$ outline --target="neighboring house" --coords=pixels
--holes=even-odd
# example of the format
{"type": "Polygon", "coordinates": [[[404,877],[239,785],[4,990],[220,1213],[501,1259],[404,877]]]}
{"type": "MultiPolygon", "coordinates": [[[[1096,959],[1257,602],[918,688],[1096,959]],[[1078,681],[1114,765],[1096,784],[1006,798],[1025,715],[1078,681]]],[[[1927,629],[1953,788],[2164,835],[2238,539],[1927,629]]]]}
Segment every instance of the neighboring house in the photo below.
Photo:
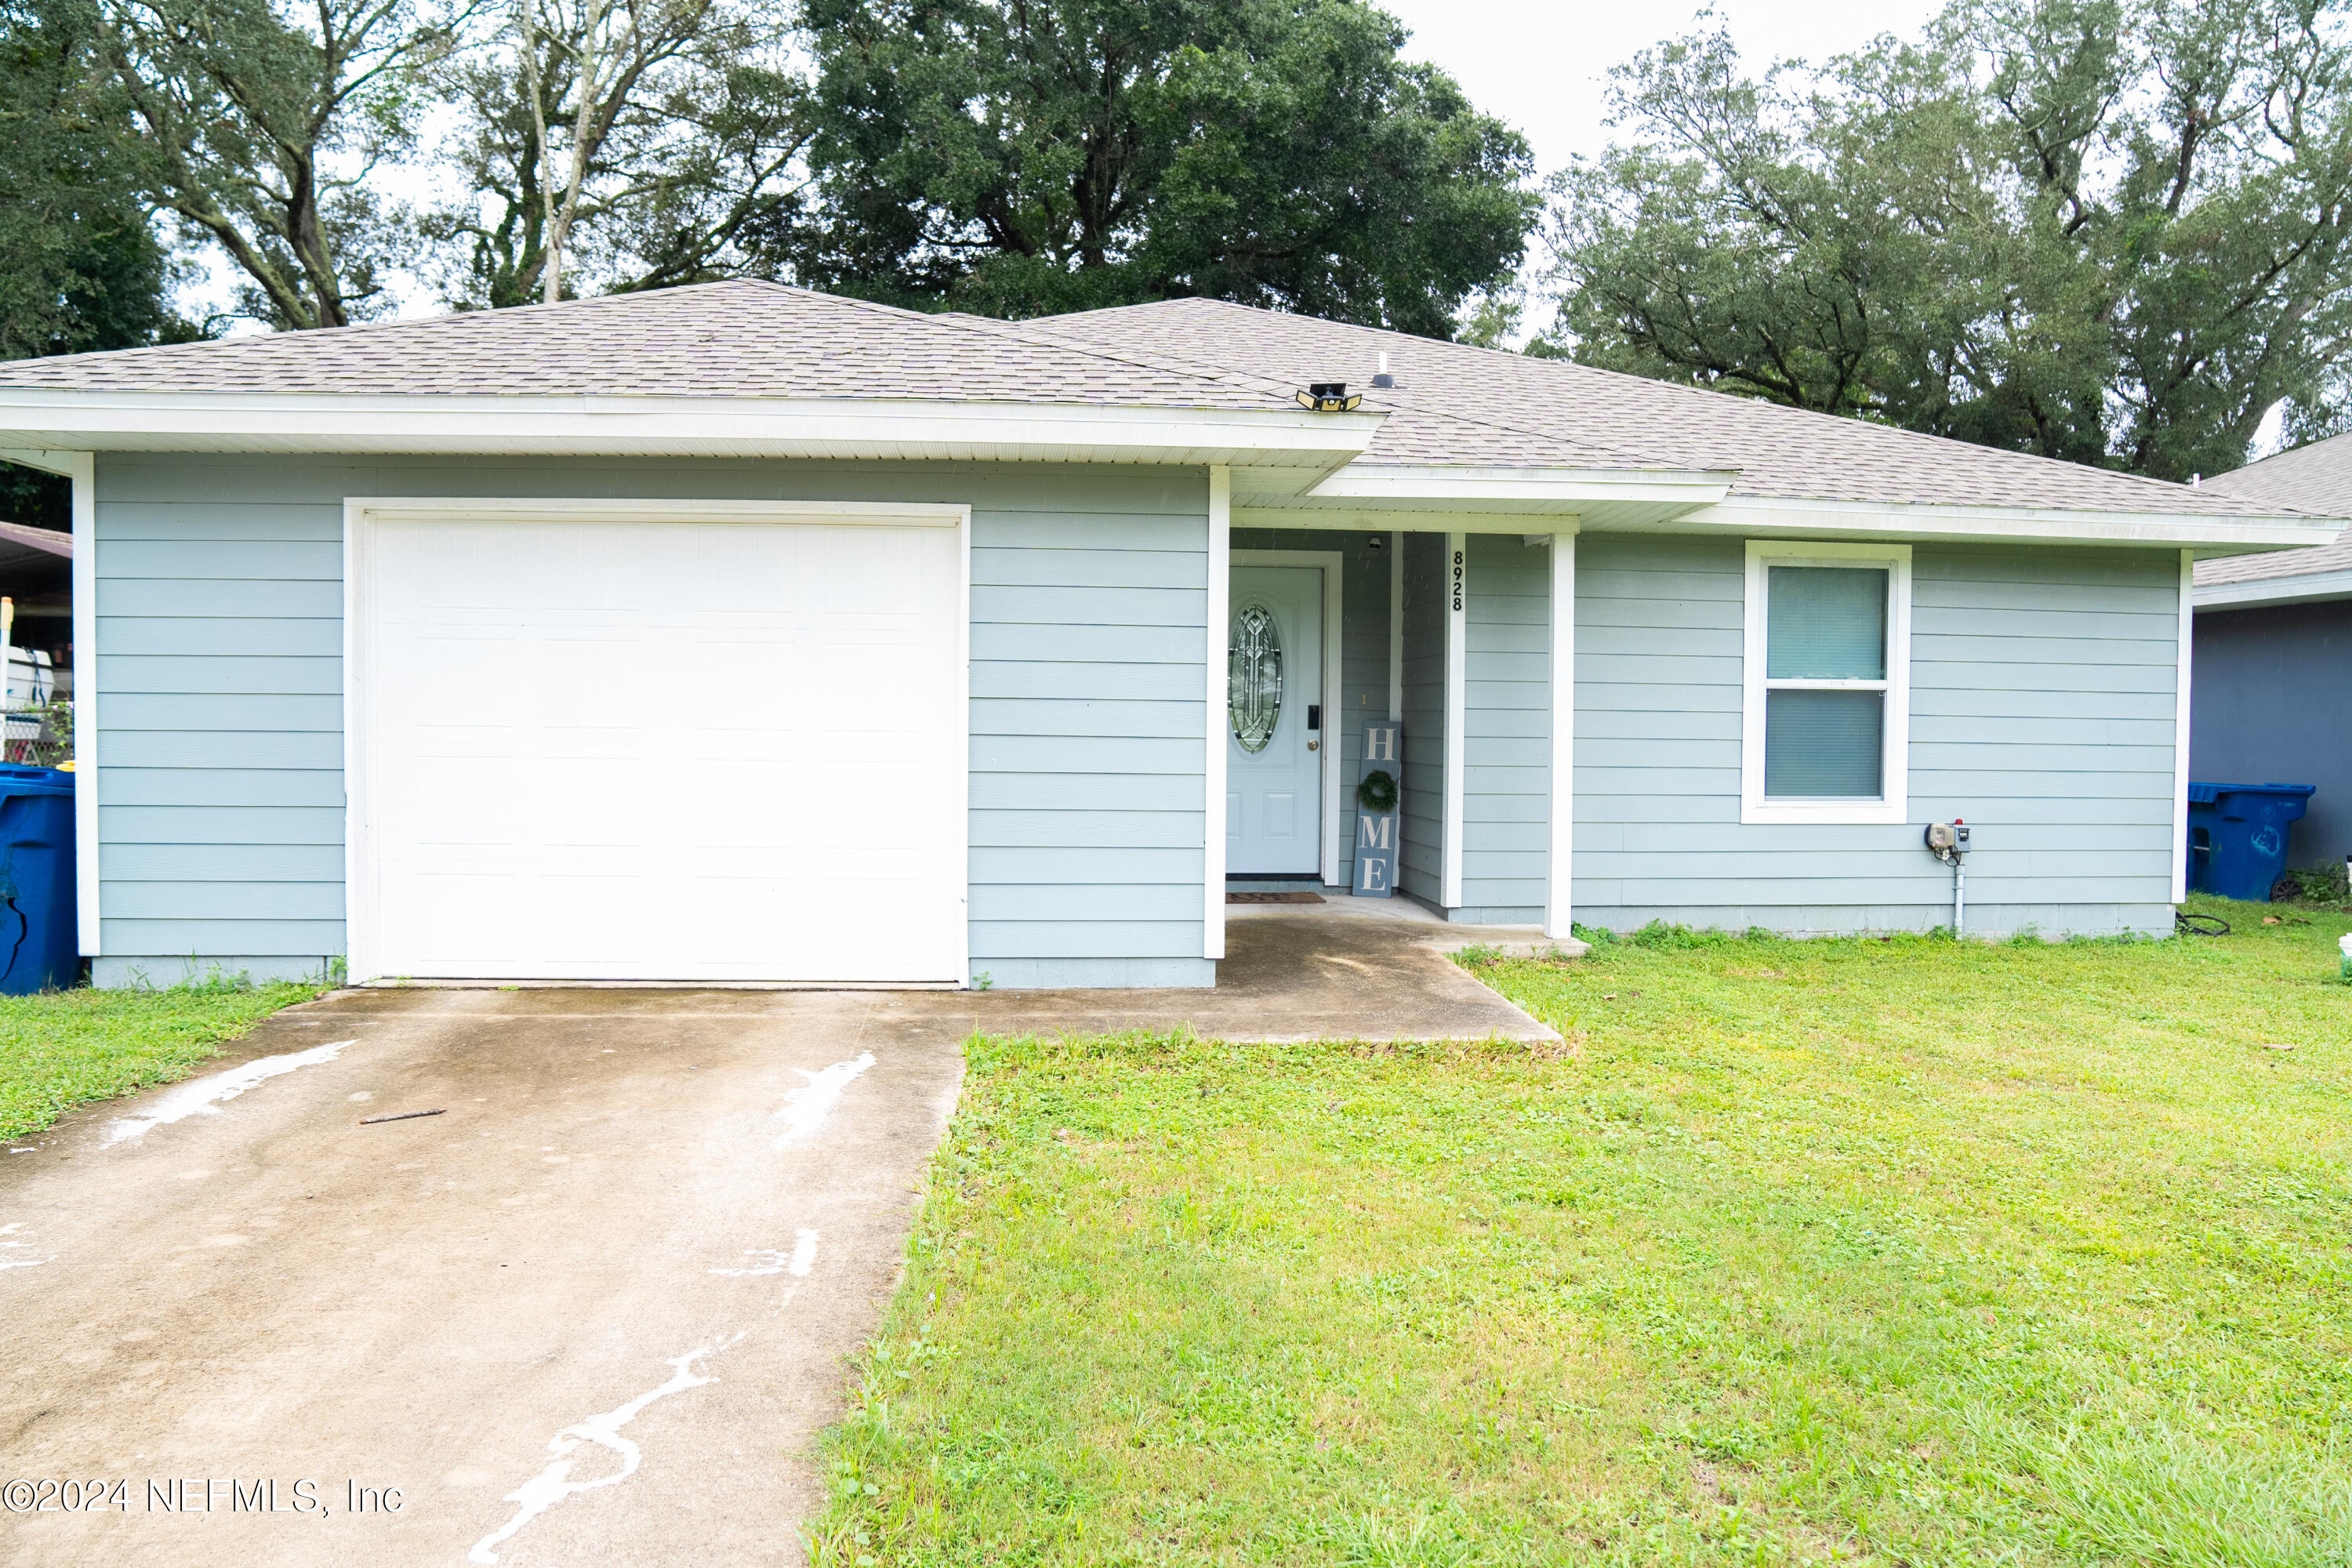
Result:
{"type": "Polygon", "coordinates": [[[2189,556],[2310,544],[2336,527],[2268,505],[1576,366],[1196,300],[1013,324],[903,310],[743,281],[425,321],[0,365],[0,447],[74,478],[82,705],[83,942],[101,983],[204,967],[296,973],[347,953],[351,975],[1140,986],[1212,984],[1230,876],[1349,887],[1359,737],[1367,720],[1403,721],[1402,892],[1456,921],[1633,927],[1654,919],[1804,932],[1932,928],[1949,920],[1949,875],[1920,845],[1923,823],[1969,820],[1971,931],[2167,931],[2182,872],[2181,637],[2189,556]],[[1323,413],[1296,400],[1316,382],[1348,382],[1361,407],[1323,413]],[[1252,648],[1249,690],[1229,681],[1228,637],[1240,621],[1252,648]]]}
{"type": "MultiPolygon", "coordinates": [[[[2306,784],[2317,786],[2304,818],[2292,828],[2287,864],[2299,867],[2352,855],[2352,531],[2309,549],[2201,562],[2196,571],[2192,678],[2191,772],[2200,782],[2306,784]]],[[[2203,482],[2200,489],[2271,509],[2292,509],[2336,519],[2352,517],[2352,437],[2338,437],[2272,457],[2203,482]]]]}

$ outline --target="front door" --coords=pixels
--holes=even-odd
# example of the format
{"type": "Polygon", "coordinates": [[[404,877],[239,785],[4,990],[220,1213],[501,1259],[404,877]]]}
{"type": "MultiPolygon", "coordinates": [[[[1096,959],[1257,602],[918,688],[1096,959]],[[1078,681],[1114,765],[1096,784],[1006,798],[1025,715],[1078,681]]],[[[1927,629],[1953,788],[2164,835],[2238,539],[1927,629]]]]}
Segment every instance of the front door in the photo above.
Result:
{"type": "Polygon", "coordinates": [[[1317,877],[1321,872],[1323,569],[1315,567],[1236,565],[1232,571],[1227,732],[1227,866],[1228,873],[1317,877]]]}

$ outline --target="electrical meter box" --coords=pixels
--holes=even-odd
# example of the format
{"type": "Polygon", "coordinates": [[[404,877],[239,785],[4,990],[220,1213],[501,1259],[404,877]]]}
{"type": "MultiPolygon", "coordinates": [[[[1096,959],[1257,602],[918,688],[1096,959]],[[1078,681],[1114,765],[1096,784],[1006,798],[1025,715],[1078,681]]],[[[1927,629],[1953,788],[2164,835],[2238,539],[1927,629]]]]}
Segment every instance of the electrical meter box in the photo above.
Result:
{"type": "Polygon", "coordinates": [[[1939,855],[1966,853],[1970,846],[1970,830],[1966,823],[1956,821],[1949,823],[1934,823],[1927,826],[1924,834],[1927,847],[1939,855]]]}

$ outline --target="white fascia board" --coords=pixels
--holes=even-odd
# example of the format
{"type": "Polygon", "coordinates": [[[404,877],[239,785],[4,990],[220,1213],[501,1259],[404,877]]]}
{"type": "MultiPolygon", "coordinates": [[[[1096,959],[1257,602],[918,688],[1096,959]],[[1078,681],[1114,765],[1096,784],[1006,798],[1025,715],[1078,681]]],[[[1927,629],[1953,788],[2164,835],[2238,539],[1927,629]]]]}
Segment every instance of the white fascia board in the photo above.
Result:
{"type": "Polygon", "coordinates": [[[2292,513],[2263,517],[2221,517],[2189,514],[2095,512],[2060,509],[1999,508],[1893,502],[1851,502],[1738,497],[1693,511],[1664,526],[1665,531],[1725,533],[1750,537],[1855,538],[1963,542],[2011,541],[2186,547],[2300,547],[2329,542],[2343,531],[2339,521],[2292,513]]]}
{"type": "Polygon", "coordinates": [[[1300,409],[1235,410],[898,400],[707,397],[476,396],[109,392],[0,386],[0,446],[47,449],[619,456],[681,455],[1251,464],[1270,467],[1332,468],[1364,450],[1382,416],[1318,414],[1300,409]]]}
{"type": "Polygon", "coordinates": [[[2269,605],[2352,599],[2352,568],[2336,571],[2210,584],[2195,586],[2193,598],[2195,610],[2260,607],[2269,605]]]}
{"type": "Polygon", "coordinates": [[[76,462],[87,454],[79,451],[0,446],[0,459],[62,477],[72,478],[77,471],[76,462]]]}
{"type": "Polygon", "coordinates": [[[1313,500],[1374,500],[1391,502],[1533,502],[1569,510],[1580,502],[1635,500],[1677,502],[1696,507],[1722,500],[1737,476],[1735,472],[1697,470],[1626,470],[1454,465],[1385,465],[1357,462],[1322,480],[1305,494],[1313,500]]]}
{"type": "Polygon", "coordinates": [[[1239,528],[1376,532],[1404,531],[1450,532],[1459,531],[1523,535],[1571,533],[1580,530],[1580,513],[1513,510],[1478,510],[1465,506],[1438,510],[1359,508],[1251,507],[1237,505],[1233,508],[1233,526],[1239,528]]]}

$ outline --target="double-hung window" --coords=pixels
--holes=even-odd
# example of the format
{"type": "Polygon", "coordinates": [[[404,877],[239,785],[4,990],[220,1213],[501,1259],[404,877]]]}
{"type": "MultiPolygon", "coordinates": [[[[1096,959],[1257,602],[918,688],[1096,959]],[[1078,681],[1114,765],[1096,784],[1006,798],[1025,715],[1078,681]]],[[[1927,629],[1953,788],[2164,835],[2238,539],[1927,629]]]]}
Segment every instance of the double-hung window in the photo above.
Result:
{"type": "Polygon", "coordinates": [[[1906,820],[1910,548],[1901,545],[1750,542],[1748,547],[1745,631],[1741,821],[1842,824],[1900,823],[1906,820]]]}

